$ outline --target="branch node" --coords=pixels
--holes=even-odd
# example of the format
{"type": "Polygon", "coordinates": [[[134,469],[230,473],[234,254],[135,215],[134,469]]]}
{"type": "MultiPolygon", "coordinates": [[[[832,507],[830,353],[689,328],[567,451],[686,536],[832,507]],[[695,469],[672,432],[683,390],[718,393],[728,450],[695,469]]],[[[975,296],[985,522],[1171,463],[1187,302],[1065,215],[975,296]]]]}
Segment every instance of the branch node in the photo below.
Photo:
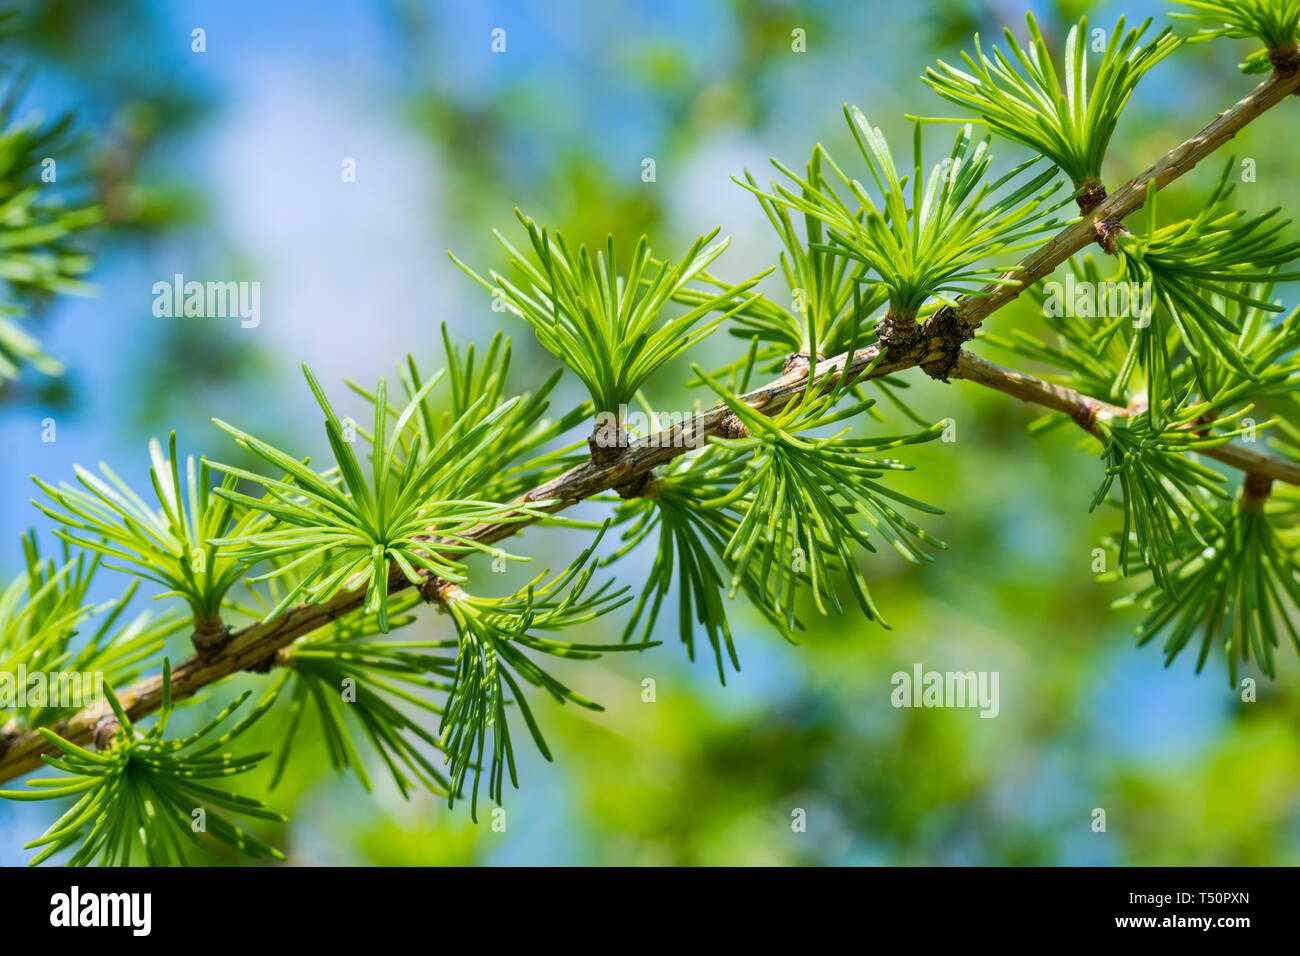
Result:
{"type": "MultiPolygon", "coordinates": [[[[1295,44],[1288,48],[1272,49],[1268,51],[1268,57],[1279,77],[1287,78],[1295,75],[1300,69],[1300,44],[1295,44]]],[[[1299,90],[1296,95],[1300,95],[1299,90]]]]}
{"type": "Polygon", "coordinates": [[[1115,218],[1108,218],[1093,223],[1092,230],[1097,243],[1108,255],[1115,255],[1117,251],[1117,237],[1126,230],[1121,221],[1115,218]]]}
{"type": "Polygon", "coordinates": [[[1070,414],[1071,419],[1084,430],[1091,433],[1094,428],[1098,414],[1102,405],[1084,395],[1070,414]]]}
{"type": "Polygon", "coordinates": [[[721,418],[716,426],[720,437],[726,439],[742,439],[749,436],[749,430],[734,412],[729,412],[721,418]]]}
{"type": "Polygon", "coordinates": [[[223,623],[219,615],[208,618],[196,619],[192,635],[192,643],[199,657],[210,657],[222,650],[229,642],[231,635],[231,628],[223,623]]]}
{"type": "Polygon", "coordinates": [[[599,466],[608,464],[617,459],[626,447],[626,434],[620,427],[616,443],[609,443],[598,437],[604,433],[598,428],[587,440],[591,458],[594,463],[599,466]]]}
{"type": "Polygon", "coordinates": [[[929,354],[938,353],[938,357],[921,362],[921,367],[930,377],[946,383],[951,373],[956,366],[964,343],[975,337],[975,327],[963,321],[955,309],[944,305],[923,324],[921,333],[927,341],[929,354]]]}
{"type": "Polygon", "coordinates": [[[438,605],[439,609],[445,609],[447,604],[461,589],[455,583],[438,576],[429,576],[422,581],[418,587],[419,592],[426,602],[438,605]]]}
{"type": "Polygon", "coordinates": [[[1082,215],[1086,215],[1099,205],[1108,195],[1105,186],[1099,182],[1086,182],[1082,191],[1075,199],[1082,215]]]}
{"type": "Polygon", "coordinates": [[[875,330],[879,343],[888,350],[890,358],[894,360],[901,360],[912,351],[920,341],[922,333],[921,327],[912,315],[899,315],[891,310],[876,323],[875,330]]]}
{"type": "Polygon", "coordinates": [[[110,713],[101,717],[95,722],[92,732],[93,740],[97,750],[102,751],[109,749],[115,738],[120,725],[115,715],[110,713]]]}
{"type": "MultiPolygon", "coordinates": [[[[782,370],[782,375],[788,375],[797,372],[808,372],[812,366],[811,355],[807,352],[791,353],[785,361],[782,370]]],[[[826,357],[819,352],[816,357],[818,363],[826,357]]]]}

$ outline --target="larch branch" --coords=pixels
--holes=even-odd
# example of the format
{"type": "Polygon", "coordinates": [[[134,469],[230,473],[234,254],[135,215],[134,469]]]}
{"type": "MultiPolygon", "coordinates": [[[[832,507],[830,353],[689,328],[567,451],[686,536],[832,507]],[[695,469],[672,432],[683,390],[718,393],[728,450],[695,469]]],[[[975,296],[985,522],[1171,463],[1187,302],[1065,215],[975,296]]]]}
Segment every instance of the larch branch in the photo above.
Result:
{"type": "MultiPolygon", "coordinates": [[[[952,373],[953,377],[978,383],[1019,399],[1065,413],[1091,433],[1095,433],[1095,422],[1099,416],[1120,417],[1132,415],[1136,412],[1085,395],[1072,389],[1051,383],[1026,373],[1004,367],[963,350],[952,373]]],[[[1300,463],[1248,449],[1238,444],[1227,443],[1214,447],[1199,449],[1197,453],[1249,474],[1255,474],[1286,483],[1300,485],[1300,463]]]]}
{"type": "MultiPolygon", "coordinates": [[[[1300,88],[1300,72],[1289,76],[1276,72],[1252,92],[1077,221],[1069,225],[981,295],[963,298],[956,310],[942,310],[921,326],[921,332],[903,353],[885,354],[880,344],[819,362],[813,369],[797,367],[776,380],[742,396],[742,400],[764,415],[775,415],[806,387],[810,372],[821,385],[832,385],[841,375],[878,377],[914,367],[947,368],[952,359],[972,374],[982,361],[955,351],[951,333],[934,320],[942,315],[951,321],[954,311],[961,326],[972,332],[986,318],[1097,239],[1097,223],[1120,220],[1143,205],[1148,182],[1160,189],[1187,172],[1257,117],[1300,88]]],[[[254,623],[232,634],[227,644],[213,654],[189,658],[172,669],[172,697],[187,698],[204,687],[240,671],[258,668],[295,640],[364,605],[365,590],[340,593],[324,604],[294,606],[273,620],[254,623]]],[[[585,462],[523,495],[517,502],[558,501],[548,509],[556,512],[591,496],[619,487],[699,445],[708,435],[722,435],[729,409],[719,404],[688,423],[632,443],[606,463],[585,462]]],[[[12,726],[0,730],[0,783],[41,766],[41,756],[58,750],[36,731],[12,726]]],[[[1205,453],[1235,467],[1297,483],[1300,475],[1283,476],[1285,463],[1231,445],[1205,453]]],[[[156,711],[161,703],[162,678],[156,674],[117,694],[129,718],[136,721],[156,711]]],[[[97,722],[107,714],[107,702],[101,702],[57,723],[51,730],[76,744],[91,742],[97,722]]],[[[1024,376],[1014,379],[994,376],[997,381],[1026,394],[1032,391],[1048,406],[1063,410],[1068,398],[1048,382],[1033,387],[1024,376]]],[[[533,521],[482,525],[469,536],[488,544],[517,533],[533,521]]],[[[413,586],[395,568],[390,578],[390,593],[413,586]]]]}

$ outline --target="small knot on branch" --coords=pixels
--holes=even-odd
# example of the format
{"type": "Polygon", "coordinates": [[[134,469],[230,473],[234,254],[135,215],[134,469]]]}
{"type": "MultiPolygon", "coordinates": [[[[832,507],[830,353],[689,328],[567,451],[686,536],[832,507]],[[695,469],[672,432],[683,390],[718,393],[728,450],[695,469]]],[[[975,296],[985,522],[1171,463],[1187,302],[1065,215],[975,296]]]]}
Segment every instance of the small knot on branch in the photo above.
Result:
{"type": "Polygon", "coordinates": [[[938,353],[936,357],[921,363],[921,367],[930,377],[946,383],[951,373],[956,366],[964,343],[973,338],[975,333],[974,327],[963,321],[951,306],[943,306],[922,325],[921,335],[927,340],[929,354],[938,353]]]}
{"type": "Polygon", "coordinates": [[[1076,406],[1070,414],[1071,419],[1080,427],[1089,432],[1093,431],[1100,408],[1100,404],[1088,398],[1084,397],[1076,406]]]}
{"type": "Polygon", "coordinates": [[[1109,255],[1115,255],[1117,251],[1117,237],[1126,230],[1120,220],[1113,218],[1107,218],[1093,223],[1092,230],[1095,238],[1099,246],[1109,255]]]}
{"type": "Polygon", "coordinates": [[[1261,511],[1270,494],[1273,479],[1267,475],[1251,472],[1246,475],[1242,487],[1241,506],[1244,510],[1261,511]]]}
{"type": "Polygon", "coordinates": [[[99,718],[93,726],[92,737],[97,750],[102,751],[109,749],[115,740],[120,725],[115,715],[110,713],[99,718]]]}
{"type": "Polygon", "coordinates": [[[879,343],[887,349],[891,359],[903,359],[921,340],[922,332],[921,327],[916,321],[913,315],[898,315],[891,310],[876,323],[875,329],[879,343]]]}
{"type": "MultiPolygon", "coordinates": [[[[1288,48],[1272,49],[1268,51],[1268,57],[1279,77],[1286,78],[1293,76],[1300,70],[1300,44],[1295,44],[1288,48]]],[[[1300,91],[1296,91],[1299,96],[1300,91]]]]}
{"type": "Polygon", "coordinates": [[[435,575],[425,578],[417,589],[427,603],[437,604],[440,608],[445,608],[447,604],[461,590],[457,584],[435,575]]]}
{"type": "Polygon", "coordinates": [[[1083,190],[1075,199],[1082,215],[1086,215],[1099,205],[1108,195],[1105,186],[1099,182],[1086,182],[1083,190]]]}
{"type": "Polygon", "coordinates": [[[717,427],[719,436],[725,439],[742,439],[749,436],[749,430],[734,412],[728,412],[718,423],[717,427]]]}
{"type": "MultiPolygon", "coordinates": [[[[782,370],[783,375],[787,375],[798,372],[807,372],[810,368],[812,364],[811,357],[808,352],[800,352],[789,355],[785,361],[782,370]]],[[[816,357],[819,362],[825,357],[819,352],[816,357]]]]}
{"type": "Polygon", "coordinates": [[[597,465],[606,465],[616,460],[625,449],[627,445],[627,433],[621,422],[612,428],[599,424],[587,440],[591,459],[597,465]]]}
{"type": "Polygon", "coordinates": [[[202,657],[212,656],[224,648],[229,641],[231,632],[231,628],[223,623],[219,615],[208,618],[196,619],[192,635],[192,643],[198,655],[202,657]]]}

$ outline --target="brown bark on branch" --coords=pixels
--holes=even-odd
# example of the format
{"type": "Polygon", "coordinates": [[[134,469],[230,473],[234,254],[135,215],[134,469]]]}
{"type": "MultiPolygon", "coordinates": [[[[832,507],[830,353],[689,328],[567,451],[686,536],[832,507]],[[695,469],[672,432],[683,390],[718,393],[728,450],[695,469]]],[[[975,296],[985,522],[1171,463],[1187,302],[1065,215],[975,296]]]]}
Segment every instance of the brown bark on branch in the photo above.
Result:
{"type": "MultiPolygon", "coordinates": [[[[1065,413],[1092,434],[1098,416],[1121,417],[1135,414],[1137,410],[1126,409],[1082,394],[1074,390],[1039,379],[1032,375],[1007,368],[964,351],[952,372],[952,377],[978,383],[1017,398],[1065,413]]],[[[1237,444],[1227,443],[1216,447],[1200,449],[1197,453],[1247,473],[1300,486],[1300,463],[1247,449],[1237,444]]]]}

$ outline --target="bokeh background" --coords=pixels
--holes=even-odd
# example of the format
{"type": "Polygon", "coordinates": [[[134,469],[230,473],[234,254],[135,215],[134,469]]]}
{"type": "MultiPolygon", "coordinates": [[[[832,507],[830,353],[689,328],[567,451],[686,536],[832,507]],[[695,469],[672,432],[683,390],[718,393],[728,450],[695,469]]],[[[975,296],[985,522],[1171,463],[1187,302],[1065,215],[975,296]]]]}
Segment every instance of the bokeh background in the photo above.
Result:
{"type": "MultiPolygon", "coordinates": [[[[818,139],[853,165],[841,104],[856,103],[903,149],[911,132],[903,114],[954,115],[918,78],[926,66],[1010,25],[1023,37],[1024,2],[571,2],[77,2],[19,3],[24,28],[0,39],[0,60],[35,76],[23,107],[51,116],[74,108],[88,136],[84,161],[113,218],[98,240],[97,296],[54,302],[36,328],[69,371],[58,383],[29,377],[2,394],[0,430],[0,570],[19,571],[18,535],[42,518],[30,505],[32,473],[54,481],[102,460],[146,490],[148,437],[177,429],[184,450],[229,459],[233,446],[208,420],[216,415],[306,454],[325,450],[318,413],[298,369],[305,360],[337,395],[345,378],[371,384],[411,352],[428,368],[441,365],[440,324],[459,341],[485,343],[502,323],[485,295],[447,260],[446,249],[483,268],[502,264],[490,230],[513,230],[513,207],[589,243],[613,232],[625,248],[643,232],[668,252],[718,225],[735,240],[717,271],[737,279],[772,265],[779,247],[754,201],[728,178],[747,168],[765,179],[770,156],[797,168],[818,139]],[[150,287],[180,271],[188,278],[260,281],[262,321],[156,319],[150,287]],[[56,419],[57,442],[40,441],[42,419],[56,419]],[[193,28],[206,30],[206,53],[191,52],[193,28]],[[506,52],[490,51],[492,29],[505,29],[506,52]],[[793,29],[806,30],[807,52],[791,51],[793,29]],[[356,160],[356,183],[339,176],[345,158],[356,160]],[[656,160],[656,181],[642,181],[644,158],[656,160]]],[[[1297,864],[1300,856],[1300,667],[1283,653],[1276,682],[1261,679],[1258,703],[1242,703],[1217,656],[1198,677],[1190,656],[1165,669],[1158,647],[1134,648],[1135,612],[1108,609],[1124,589],[1094,581],[1091,552],[1114,519],[1087,509],[1101,466],[1063,429],[1035,439],[1024,430],[1038,412],[963,382],[943,386],[913,375],[912,403],[928,419],[954,418],[958,441],[914,448],[903,489],[947,509],[929,525],[952,549],[920,569],[883,554],[865,560],[890,631],[852,617],[814,621],[801,646],[788,645],[741,605],[732,613],[743,669],[720,688],[710,661],[687,662],[670,612],[657,630],[661,648],[559,671],[608,709],[596,715],[540,703],[555,764],[522,747],[521,790],[508,794],[505,833],[427,796],[404,801],[380,772],[374,794],[329,770],[310,741],[270,800],[291,822],[265,831],[298,864],[1297,864]],[[1001,713],[890,707],[890,675],[919,663],[927,669],[1000,672],[1001,713]],[[657,701],[642,702],[644,678],[656,679],[657,701]],[[1106,810],[1107,832],[1093,832],[1093,808],[1106,810]],[[792,832],[794,809],[807,811],[807,832],[792,832]]],[[[1247,46],[1228,40],[1185,49],[1141,84],[1110,149],[1107,181],[1122,182],[1253,87],[1234,67],[1247,46]]],[[[1294,202],[1298,162],[1282,108],[1245,131],[1231,149],[1257,162],[1257,181],[1237,187],[1239,203],[1252,211],[1294,202]]],[[[1170,22],[1161,2],[1087,3],[1029,3],[1058,48],[1070,19],[1082,12],[1109,31],[1117,16],[1170,22]]],[[[19,864],[56,809],[0,802],[0,863],[19,864]]],[[[1217,158],[1161,196],[1163,216],[1194,213],[1222,166],[1217,158]]],[[[510,317],[519,390],[536,385],[555,364],[510,317]]],[[[543,562],[564,563],[582,544],[573,535],[531,532],[520,546],[543,562]]],[[[662,409],[691,408],[685,368],[657,380],[651,399],[662,409]]],[[[990,328],[1034,327],[1033,311],[1023,305],[997,313],[990,328]]],[[[615,572],[635,587],[648,566],[634,557],[615,572]]],[[[234,677],[199,712],[261,678],[234,677]]],[[[581,639],[616,639],[622,622],[603,621],[581,639]]],[[[705,360],[728,358],[736,341],[718,335],[705,360]]],[[[409,636],[446,629],[428,612],[409,636]]],[[[284,724],[268,719],[259,730],[271,748],[284,724]]],[[[998,145],[1005,166],[1025,158],[1019,146],[998,145]]],[[[952,133],[943,126],[926,134],[937,149],[952,133]]]]}

